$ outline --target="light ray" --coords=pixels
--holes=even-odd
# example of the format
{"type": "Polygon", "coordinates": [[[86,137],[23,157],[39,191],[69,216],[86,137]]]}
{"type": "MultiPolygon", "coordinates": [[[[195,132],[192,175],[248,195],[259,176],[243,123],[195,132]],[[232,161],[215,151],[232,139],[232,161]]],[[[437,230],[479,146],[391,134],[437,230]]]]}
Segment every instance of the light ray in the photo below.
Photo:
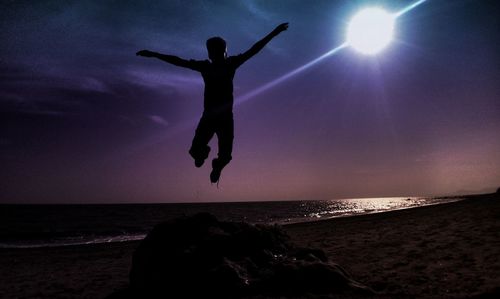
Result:
{"type": "Polygon", "coordinates": [[[315,59],[287,73],[278,78],[255,89],[237,98],[236,104],[240,104],[273,87],[304,71],[309,68],[326,58],[336,53],[347,46],[347,43],[343,43],[343,44],[329,51],[315,59]]]}
{"type": "Polygon", "coordinates": [[[420,5],[427,1],[428,0],[420,0],[406,7],[395,14],[393,15],[397,18],[402,15],[410,11],[420,5]]]}
{"type": "MultiPolygon", "coordinates": [[[[309,68],[326,58],[336,53],[342,49],[348,46],[347,40],[346,42],[322,55],[315,59],[285,74],[278,78],[255,89],[241,96],[236,99],[235,104],[236,105],[243,103],[260,94],[298,74],[309,68]]],[[[397,18],[406,13],[417,7],[428,0],[418,0],[394,14],[394,17],[397,18]]]]}

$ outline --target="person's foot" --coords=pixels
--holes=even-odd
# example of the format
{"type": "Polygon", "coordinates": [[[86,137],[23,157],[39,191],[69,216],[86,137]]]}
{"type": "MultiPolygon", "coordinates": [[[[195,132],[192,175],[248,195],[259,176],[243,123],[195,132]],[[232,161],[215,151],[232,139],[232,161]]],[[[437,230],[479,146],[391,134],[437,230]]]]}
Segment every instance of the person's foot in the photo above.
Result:
{"type": "Polygon", "coordinates": [[[210,179],[211,183],[218,183],[221,174],[222,168],[218,159],[213,159],[212,162],[212,168],[213,168],[210,174],[210,179]]]}
{"type": "Polygon", "coordinates": [[[197,152],[196,152],[192,149],[189,151],[190,155],[194,158],[195,162],[195,166],[198,168],[201,167],[208,156],[210,151],[210,147],[208,146],[206,146],[203,151],[197,152]]]}

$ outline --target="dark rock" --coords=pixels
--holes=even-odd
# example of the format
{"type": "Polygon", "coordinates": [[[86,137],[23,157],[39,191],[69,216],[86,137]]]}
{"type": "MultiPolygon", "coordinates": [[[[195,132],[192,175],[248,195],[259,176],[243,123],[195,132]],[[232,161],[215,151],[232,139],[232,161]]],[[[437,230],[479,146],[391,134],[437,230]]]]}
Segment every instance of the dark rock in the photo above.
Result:
{"type": "Polygon", "coordinates": [[[212,215],[203,213],[190,217],[185,217],[165,222],[156,226],[139,245],[133,256],[129,288],[112,294],[109,298],[233,298],[260,296],[298,296],[302,294],[314,294],[323,295],[357,291],[369,293],[370,289],[352,280],[347,272],[337,265],[329,261],[322,250],[296,247],[282,229],[278,226],[251,225],[246,223],[226,222],[219,221],[212,215]]]}

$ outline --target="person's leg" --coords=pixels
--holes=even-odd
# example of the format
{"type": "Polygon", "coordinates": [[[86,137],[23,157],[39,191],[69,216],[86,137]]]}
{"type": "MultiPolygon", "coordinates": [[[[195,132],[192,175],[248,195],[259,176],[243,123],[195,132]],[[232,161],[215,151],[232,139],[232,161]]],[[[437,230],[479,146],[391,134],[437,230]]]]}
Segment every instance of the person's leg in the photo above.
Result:
{"type": "Polygon", "coordinates": [[[212,161],[212,165],[213,169],[210,175],[211,182],[214,183],[218,182],[222,169],[231,161],[232,157],[232,152],[234,136],[234,124],[232,115],[222,117],[219,121],[215,131],[217,135],[218,141],[218,157],[212,161]]]}
{"type": "Polygon", "coordinates": [[[213,121],[210,121],[207,117],[202,117],[197,127],[192,143],[189,153],[195,161],[195,167],[201,167],[208,156],[211,148],[207,145],[215,133],[213,121]]]}

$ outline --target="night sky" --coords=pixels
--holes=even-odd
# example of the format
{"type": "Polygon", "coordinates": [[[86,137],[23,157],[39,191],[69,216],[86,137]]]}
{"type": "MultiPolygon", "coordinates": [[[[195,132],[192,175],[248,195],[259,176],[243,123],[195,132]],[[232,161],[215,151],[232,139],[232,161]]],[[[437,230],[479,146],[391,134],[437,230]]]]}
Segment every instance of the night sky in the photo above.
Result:
{"type": "MultiPolygon", "coordinates": [[[[0,13],[0,203],[93,203],[284,200],[395,196],[419,196],[494,191],[500,184],[500,13],[497,1],[429,0],[397,19],[396,40],[378,56],[368,57],[346,48],[299,74],[243,102],[237,99],[344,43],[347,21],[360,7],[376,4],[396,13],[413,1],[289,1],[180,1],[3,1],[0,13]],[[235,136],[233,160],[224,170],[218,188],[209,182],[210,162],[198,170],[187,152],[203,107],[203,81],[198,73],[156,60],[135,56],[138,50],[146,49],[190,59],[207,59],[205,40],[213,36],[222,36],[227,40],[229,56],[242,53],[281,22],[290,22],[290,28],[271,41],[265,49],[239,68],[235,78],[235,136]]],[[[213,139],[210,160],[215,156],[216,143],[213,139]]]]}

